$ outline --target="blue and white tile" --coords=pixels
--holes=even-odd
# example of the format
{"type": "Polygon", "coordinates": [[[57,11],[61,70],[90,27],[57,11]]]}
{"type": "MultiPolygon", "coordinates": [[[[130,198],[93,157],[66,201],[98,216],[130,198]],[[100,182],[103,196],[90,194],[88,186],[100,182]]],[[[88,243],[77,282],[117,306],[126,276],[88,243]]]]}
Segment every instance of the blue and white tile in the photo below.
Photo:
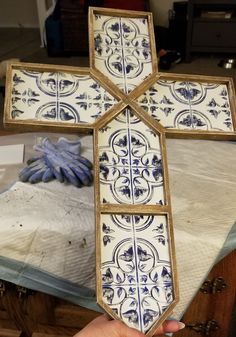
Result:
{"type": "Polygon", "coordinates": [[[83,123],[81,124],[93,123],[100,117],[110,108],[117,103],[117,100],[112,96],[97,82],[88,75],[80,75],[61,72],[35,72],[24,70],[20,70],[14,69],[12,75],[11,111],[11,118],[15,120],[45,121],[50,122],[83,123]]]}
{"type": "Polygon", "coordinates": [[[140,106],[154,118],[160,122],[164,127],[188,130],[219,131],[233,131],[232,118],[229,99],[228,90],[226,84],[202,83],[191,81],[182,81],[160,80],[137,99],[140,106]]]}
{"type": "Polygon", "coordinates": [[[159,122],[166,128],[174,128],[174,117],[178,112],[182,110],[186,107],[183,103],[178,101],[174,98],[172,93],[170,89],[173,84],[173,81],[167,81],[163,80],[159,81],[152,86],[143,94],[136,100],[142,108],[152,117],[159,122]]]}
{"type": "Polygon", "coordinates": [[[100,194],[102,203],[123,204],[137,204],[160,205],[165,204],[163,177],[162,156],[159,135],[152,130],[144,123],[131,111],[127,110],[98,131],[98,142],[100,166],[100,194]]]}
{"type": "Polygon", "coordinates": [[[197,105],[197,110],[201,112],[205,112],[205,118],[208,120],[212,130],[229,132],[233,131],[232,117],[229,96],[228,89],[225,84],[218,84],[214,85],[203,84],[207,93],[205,99],[197,105]]]}
{"type": "Polygon", "coordinates": [[[168,226],[167,217],[163,215],[150,216],[144,215],[107,215],[101,215],[100,224],[101,246],[101,273],[102,299],[125,323],[131,327],[136,328],[145,333],[151,328],[173,301],[174,297],[174,292],[172,278],[172,274],[169,251],[168,226]]]}
{"type": "Polygon", "coordinates": [[[93,32],[95,49],[94,54],[95,67],[108,77],[115,84],[127,94],[144,81],[144,79],[152,73],[152,64],[150,43],[149,28],[147,18],[130,18],[118,17],[95,14],[93,18],[94,30],[93,32]]]}

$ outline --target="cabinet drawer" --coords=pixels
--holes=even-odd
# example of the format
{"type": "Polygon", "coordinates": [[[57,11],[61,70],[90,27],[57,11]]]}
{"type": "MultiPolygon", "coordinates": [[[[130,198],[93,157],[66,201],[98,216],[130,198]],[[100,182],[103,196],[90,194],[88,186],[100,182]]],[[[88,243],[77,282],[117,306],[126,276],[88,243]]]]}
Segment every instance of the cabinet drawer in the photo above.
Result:
{"type": "Polygon", "coordinates": [[[235,47],[236,41],[236,22],[195,22],[193,26],[192,41],[192,46],[197,47],[197,46],[212,47],[235,47]]]}

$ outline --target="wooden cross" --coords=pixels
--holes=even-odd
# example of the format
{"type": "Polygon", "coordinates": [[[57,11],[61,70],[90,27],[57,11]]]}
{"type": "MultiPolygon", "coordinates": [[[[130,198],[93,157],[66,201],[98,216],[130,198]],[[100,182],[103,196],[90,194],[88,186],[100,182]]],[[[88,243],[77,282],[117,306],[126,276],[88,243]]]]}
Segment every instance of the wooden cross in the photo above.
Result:
{"type": "Polygon", "coordinates": [[[167,74],[158,72],[154,33],[151,13],[94,8],[90,8],[89,14],[90,44],[90,68],[85,68],[19,63],[10,65],[7,75],[7,81],[4,120],[5,126],[19,128],[26,130],[46,130],[69,132],[89,132],[93,134],[94,146],[94,178],[96,228],[97,302],[113,318],[118,319],[150,336],[154,333],[156,329],[171,313],[178,300],[178,290],[173,232],[165,137],[175,137],[221,139],[235,139],[236,132],[235,103],[233,83],[230,78],[167,74]]]}

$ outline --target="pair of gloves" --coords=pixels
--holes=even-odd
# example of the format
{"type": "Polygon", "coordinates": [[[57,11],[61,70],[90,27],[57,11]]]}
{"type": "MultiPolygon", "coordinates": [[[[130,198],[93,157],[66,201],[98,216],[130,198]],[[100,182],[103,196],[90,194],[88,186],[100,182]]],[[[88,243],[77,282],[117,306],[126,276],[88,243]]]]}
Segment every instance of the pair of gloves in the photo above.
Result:
{"type": "Polygon", "coordinates": [[[41,156],[33,157],[27,161],[27,166],[19,174],[19,179],[23,182],[37,183],[41,181],[46,182],[56,179],[62,182],[68,182],[77,187],[87,186],[91,184],[93,180],[92,169],[92,163],[86,158],[80,155],[81,151],[81,144],[80,140],[76,141],[68,141],[66,138],[60,137],[55,145],[48,138],[44,138],[40,144],[34,146],[34,150],[41,152],[41,156]]]}

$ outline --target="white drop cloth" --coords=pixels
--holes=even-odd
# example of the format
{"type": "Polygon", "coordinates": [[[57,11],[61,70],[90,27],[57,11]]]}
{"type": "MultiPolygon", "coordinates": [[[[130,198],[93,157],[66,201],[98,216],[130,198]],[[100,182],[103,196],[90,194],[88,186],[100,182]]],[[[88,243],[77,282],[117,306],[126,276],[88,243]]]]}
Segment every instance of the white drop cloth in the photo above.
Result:
{"type": "MultiPolygon", "coordinates": [[[[17,278],[19,283],[26,267],[31,266],[62,280],[77,285],[83,285],[91,289],[95,288],[95,256],[94,231],[93,187],[79,189],[69,185],[65,186],[57,181],[33,185],[17,182],[17,174],[22,165],[9,168],[0,167],[0,187],[6,191],[0,194],[0,256],[23,263],[17,278]],[[7,190],[13,182],[15,183],[7,190]]],[[[188,305],[214,263],[224,244],[226,238],[236,220],[236,144],[229,142],[168,139],[167,145],[171,195],[176,245],[176,249],[180,291],[180,301],[174,311],[174,317],[180,317],[188,305]]],[[[24,134],[14,136],[0,137],[0,145],[16,143],[24,143],[26,147],[26,159],[32,155],[32,147],[39,137],[49,136],[53,141],[59,136],[54,134],[24,134]]],[[[82,141],[84,149],[84,155],[92,159],[92,136],[85,136],[82,141]]],[[[73,139],[77,136],[71,135],[67,138],[73,139]]]]}

